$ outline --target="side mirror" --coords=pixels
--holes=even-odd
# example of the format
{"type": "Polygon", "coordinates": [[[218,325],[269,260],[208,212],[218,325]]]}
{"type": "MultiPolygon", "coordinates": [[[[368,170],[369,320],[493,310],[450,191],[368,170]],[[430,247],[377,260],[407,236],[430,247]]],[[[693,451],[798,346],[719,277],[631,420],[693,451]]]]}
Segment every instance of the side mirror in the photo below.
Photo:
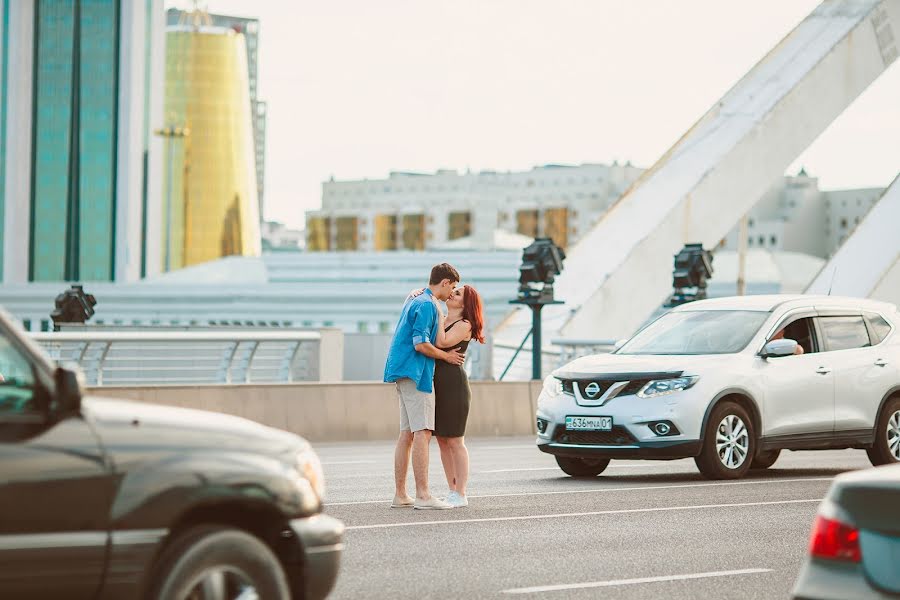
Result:
{"type": "Polygon", "coordinates": [[[795,340],[789,339],[778,339],[767,342],[759,355],[763,358],[769,358],[789,356],[794,355],[799,344],[795,340]]]}
{"type": "Polygon", "coordinates": [[[84,377],[82,371],[76,366],[68,365],[58,367],[54,373],[55,393],[55,400],[61,412],[75,412],[80,410],[81,404],[84,377]]]}

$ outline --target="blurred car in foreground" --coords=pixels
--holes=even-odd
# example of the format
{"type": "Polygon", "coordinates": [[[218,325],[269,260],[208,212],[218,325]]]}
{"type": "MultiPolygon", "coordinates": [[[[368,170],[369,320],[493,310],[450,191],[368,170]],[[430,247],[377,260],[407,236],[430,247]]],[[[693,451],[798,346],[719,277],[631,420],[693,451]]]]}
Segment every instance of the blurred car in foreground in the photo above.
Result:
{"type": "Polygon", "coordinates": [[[318,457],[304,439],[239,418],[201,411],[84,397],[76,371],[55,367],[0,309],[0,598],[195,600],[208,599],[316,599],[326,597],[337,577],[344,525],[322,513],[323,477],[318,457]]]}
{"type": "Polygon", "coordinates": [[[835,480],[827,496],[820,506],[811,535],[809,553],[794,589],[793,596],[796,600],[840,600],[895,599],[900,597],[900,464],[839,475],[835,480]]]}

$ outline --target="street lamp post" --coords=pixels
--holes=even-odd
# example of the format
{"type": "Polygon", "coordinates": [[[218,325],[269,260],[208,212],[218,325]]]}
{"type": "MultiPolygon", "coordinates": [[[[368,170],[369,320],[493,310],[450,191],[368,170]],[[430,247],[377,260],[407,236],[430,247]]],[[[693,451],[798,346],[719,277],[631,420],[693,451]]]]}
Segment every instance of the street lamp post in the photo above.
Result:
{"type": "Polygon", "coordinates": [[[186,127],[169,126],[154,131],[155,135],[165,138],[167,142],[167,158],[168,164],[167,177],[165,240],[164,271],[168,273],[171,269],[172,217],[172,194],[174,163],[174,148],[173,144],[174,140],[179,138],[184,139],[190,135],[190,129],[186,127]]]}

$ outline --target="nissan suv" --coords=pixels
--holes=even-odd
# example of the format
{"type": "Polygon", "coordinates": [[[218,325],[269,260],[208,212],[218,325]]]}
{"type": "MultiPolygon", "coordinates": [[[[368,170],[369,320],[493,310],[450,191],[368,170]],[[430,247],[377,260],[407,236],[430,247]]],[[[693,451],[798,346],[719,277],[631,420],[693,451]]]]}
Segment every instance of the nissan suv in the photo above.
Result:
{"type": "Polygon", "coordinates": [[[319,459],[305,439],[239,418],[201,411],[84,397],[77,372],[54,366],[0,309],[0,598],[130,599],[147,600],[243,599],[318,599],[327,596],[337,576],[344,525],[322,513],[323,477],[319,459]]]}
{"type": "Polygon", "coordinates": [[[855,298],[775,295],[725,298],[697,301],[677,307],[651,322],[612,354],[581,357],[558,369],[545,379],[537,408],[537,448],[555,456],[560,469],[572,476],[594,476],[604,471],[612,459],[672,459],[693,457],[702,475],[714,479],[740,478],[752,468],[769,468],[783,450],[864,448],[873,464],[900,463],[900,314],[894,305],[855,298]]]}

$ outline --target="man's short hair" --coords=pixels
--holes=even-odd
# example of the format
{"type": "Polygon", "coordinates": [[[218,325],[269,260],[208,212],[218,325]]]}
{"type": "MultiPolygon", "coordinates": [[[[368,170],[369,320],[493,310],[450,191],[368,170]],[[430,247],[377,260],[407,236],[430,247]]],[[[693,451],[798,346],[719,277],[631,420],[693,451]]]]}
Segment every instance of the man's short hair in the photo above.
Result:
{"type": "Polygon", "coordinates": [[[432,267],[429,283],[429,285],[436,285],[441,283],[444,279],[448,279],[452,282],[457,283],[460,281],[460,276],[457,270],[451,265],[447,263],[442,263],[432,267]]]}

